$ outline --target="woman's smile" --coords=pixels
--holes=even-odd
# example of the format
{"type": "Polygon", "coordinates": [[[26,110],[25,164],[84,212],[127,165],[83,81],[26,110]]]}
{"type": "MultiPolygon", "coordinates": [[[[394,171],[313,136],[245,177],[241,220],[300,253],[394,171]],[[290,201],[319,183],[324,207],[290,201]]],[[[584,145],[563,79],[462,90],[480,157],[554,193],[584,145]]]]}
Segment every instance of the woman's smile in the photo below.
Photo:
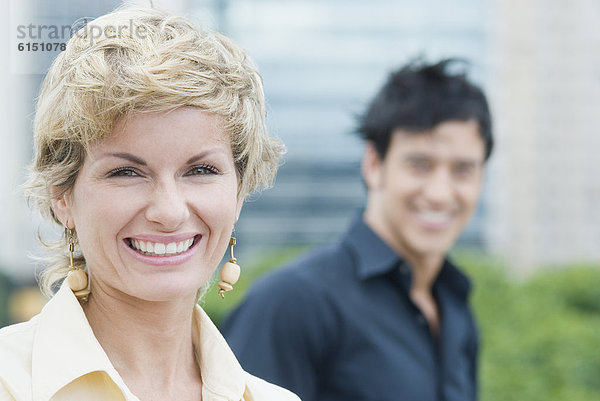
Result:
{"type": "Polygon", "coordinates": [[[145,255],[161,257],[181,254],[189,250],[196,240],[195,236],[184,240],[168,242],[164,242],[145,241],[140,239],[132,238],[127,239],[129,246],[136,251],[145,255]]]}
{"type": "Polygon", "coordinates": [[[202,235],[197,235],[184,240],[167,242],[144,241],[139,239],[129,238],[124,241],[130,254],[137,260],[146,264],[157,266],[179,265],[185,263],[193,256],[201,241],[202,235]]]}

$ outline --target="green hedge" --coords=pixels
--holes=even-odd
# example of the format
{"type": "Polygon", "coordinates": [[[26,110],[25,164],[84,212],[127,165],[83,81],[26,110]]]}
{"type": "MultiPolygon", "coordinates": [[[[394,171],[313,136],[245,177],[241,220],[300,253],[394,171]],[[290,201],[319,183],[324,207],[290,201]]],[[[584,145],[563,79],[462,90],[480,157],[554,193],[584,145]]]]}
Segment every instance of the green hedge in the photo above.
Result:
{"type": "Polygon", "coordinates": [[[458,257],[472,278],[475,287],[472,300],[482,333],[481,374],[481,401],[521,400],[536,401],[581,401],[600,400],[600,266],[590,266],[578,265],[540,269],[538,273],[523,283],[509,279],[501,265],[472,255],[462,255],[458,257]]]}
{"type": "MultiPolygon", "coordinates": [[[[480,401],[526,400],[531,401],[581,401],[600,400],[600,266],[587,266],[579,265],[541,269],[539,273],[522,283],[510,278],[502,264],[473,253],[456,252],[453,257],[471,277],[474,285],[472,301],[482,334],[480,374],[480,401]]],[[[211,288],[203,300],[203,306],[216,323],[220,323],[225,314],[241,300],[252,281],[272,268],[299,254],[303,249],[294,248],[272,254],[253,266],[243,266],[243,274],[234,291],[227,293],[225,300],[218,298],[216,287],[211,288]]]]}

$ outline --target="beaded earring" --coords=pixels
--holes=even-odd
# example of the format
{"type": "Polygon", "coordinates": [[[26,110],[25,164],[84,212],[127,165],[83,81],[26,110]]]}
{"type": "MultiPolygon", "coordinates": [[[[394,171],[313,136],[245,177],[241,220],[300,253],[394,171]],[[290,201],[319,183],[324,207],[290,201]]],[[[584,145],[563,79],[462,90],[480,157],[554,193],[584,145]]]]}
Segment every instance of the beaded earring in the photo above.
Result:
{"type": "Polygon", "coordinates": [[[236,243],[236,238],[232,236],[229,243],[230,247],[230,257],[229,261],[222,266],[220,275],[221,281],[217,284],[219,288],[218,294],[223,298],[225,292],[233,290],[233,286],[238,280],[240,276],[240,266],[236,263],[237,261],[234,255],[234,246],[236,243]]]}
{"type": "Polygon", "coordinates": [[[70,268],[66,279],[70,288],[78,299],[83,302],[87,302],[90,292],[87,288],[88,286],[88,278],[87,274],[83,269],[74,266],[74,262],[73,258],[75,245],[75,241],[73,229],[65,228],[65,233],[69,249],[70,264],[70,268]]]}

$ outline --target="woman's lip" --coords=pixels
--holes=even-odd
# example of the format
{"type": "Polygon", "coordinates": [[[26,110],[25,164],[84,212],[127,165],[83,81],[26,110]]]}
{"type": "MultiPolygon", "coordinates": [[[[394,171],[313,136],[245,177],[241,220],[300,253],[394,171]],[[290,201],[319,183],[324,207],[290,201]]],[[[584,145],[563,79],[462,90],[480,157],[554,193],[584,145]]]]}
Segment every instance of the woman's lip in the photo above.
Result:
{"type": "MultiPolygon", "coordinates": [[[[182,264],[192,257],[192,256],[198,248],[200,241],[201,243],[202,236],[198,234],[194,238],[194,243],[188,250],[179,254],[173,254],[169,255],[167,254],[159,256],[149,255],[145,255],[137,251],[129,246],[129,239],[124,240],[123,243],[128,252],[136,259],[143,263],[156,266],[175,265],[182,264]]],[[[184,238],[185,239],[191,238],[189,236],[184,238]]]]}

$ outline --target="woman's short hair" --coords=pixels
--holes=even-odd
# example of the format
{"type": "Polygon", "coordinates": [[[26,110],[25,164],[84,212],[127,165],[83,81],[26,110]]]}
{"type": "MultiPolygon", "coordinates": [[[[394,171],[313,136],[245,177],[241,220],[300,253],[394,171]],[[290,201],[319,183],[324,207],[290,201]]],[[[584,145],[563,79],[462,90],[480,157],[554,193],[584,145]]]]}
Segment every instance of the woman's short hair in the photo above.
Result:
{"type": "MultiPolygon", "coordinates": [[[[222,116],[226,130],[230,136],[233,155],[239,179],[238,194],[242,196],[271,185],[284,150],[283,143],[268,134],[265,120],[266,114],[262,80],[254,64],[237,44],[219,33],[197,28],[189,20],[154,9],[125,7],[98,18],[77,31],[53,63],[43,83],[37,105],[34,123],[34,158],[25,190],[30,204],[45,216],[62,225],[52,210],[51,200],[72,189],[90,144],[109,136],[117,120],[138,113],[169,110],[184,106],[191,106],[222,116]]],[[[68,272],[68,258],[63,244],[45,244],[51,251],[48,260],[50,265],[42,275],[41,288],[48,293],[68,272]]],[[[80,254],[75,261],[82,268],[86,263],[80,254]]]]}

